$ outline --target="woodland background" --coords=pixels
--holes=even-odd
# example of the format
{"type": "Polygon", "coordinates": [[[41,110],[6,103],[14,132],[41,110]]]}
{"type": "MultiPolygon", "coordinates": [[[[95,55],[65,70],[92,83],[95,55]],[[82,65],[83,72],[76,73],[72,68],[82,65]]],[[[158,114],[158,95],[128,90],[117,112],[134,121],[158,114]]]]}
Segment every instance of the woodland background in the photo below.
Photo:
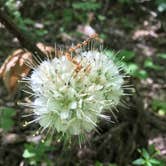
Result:
{"type": "Polygon", "coordinates": [[[78,1],[74,0],[57,1],[53,0],[0,0],[0,74],[1,78],[0,83],[0,165],[5,166],[26,166],[30,165],[43,166],[65,166],[69,165],[84,166],[129,166],[136,165],[151,166],[155,165],[166,166],[166,83],[165,85],[166,76],[166,0],[82,0],[78,1]],[[119,107],[119,113],[115,112],[117,118],[114,118],[115,123],[100,121],[100,134],[93,132],[89,134],[89,140],[80,147],[75,141],[69,145],[65,145],[64,142],[59,142],[55,139],[51,142],[42,143],[40,135],[33,137],[34,130],[38,127],[35,124],[27,127],[23,127],[25,119],[21,116],[28,112],[27,108],[21,106],[17,103],[30,100],[23,91],[24,85],[17,85],[18,74],[22,74],[26,75],[31,71],[20,64],[23,56],[30,58],[37,52],[39,56],[43,57],[48,53],[52,53],[55,43],[57,43],[57,48],[70,47],[72,43],[76,44],[83,41],[94,32],[98,33],[104,45],[105,50],[112,56],[117,53],[116,57],[123,61],[130,76],[129,81],[135,89],[132,95],[124,98],[128,107],[119,107]],[[38,47],[35,45],[40,42],[38,47]]]}

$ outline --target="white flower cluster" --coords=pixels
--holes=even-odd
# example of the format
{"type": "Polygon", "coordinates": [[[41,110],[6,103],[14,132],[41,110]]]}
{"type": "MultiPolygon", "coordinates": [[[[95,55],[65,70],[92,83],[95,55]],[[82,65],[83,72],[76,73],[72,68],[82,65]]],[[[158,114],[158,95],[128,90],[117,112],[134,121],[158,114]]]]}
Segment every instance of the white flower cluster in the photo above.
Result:
{"type": "Polygon", "coordinates": [[[30,78],[29,77],[30,85],[35,95],[35,99],[32,105],[34,109],[32,110],[36,117],[35,121],[38,121],[41,127],[45,129],[50,129],[59,132],[65,133],[71,135],[76,135],[83,134],[92,130],[96,128],[99,117],[103,118],[107,118],[109,117],[103,114],[104,109],[110,109],[115,106],[119,103],[120,97],[123,93],[122,85],[123,83],[123,76],[119,73],[119,69],[117,65],[107,56],[105,52],[93,51],[85,51],[76,56],[75,59],[80,63],[81,67],[79,71],[76,71],[76,66],[73,62],[68,60],[65,56],[51,60],[43,61],[33,72],[30,78]]]}

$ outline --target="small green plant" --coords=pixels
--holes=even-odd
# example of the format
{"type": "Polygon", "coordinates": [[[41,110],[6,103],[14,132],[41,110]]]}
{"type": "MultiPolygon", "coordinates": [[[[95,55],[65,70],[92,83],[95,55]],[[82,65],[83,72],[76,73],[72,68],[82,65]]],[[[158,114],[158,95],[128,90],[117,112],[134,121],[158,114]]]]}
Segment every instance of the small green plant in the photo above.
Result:
{"type": "MultiPolygon", "coordinates": [[[[97,2],[95,1],[97,0],[88,0],[90,1],[74,2],[72,4],[72,9],[70,13],[69,12],[70,15],[69,16],[64,16],[68,18],[66,19],[71,19],[69,18],[72,12],[72,14],[73,14],[76,19],[82,22],[87,23],[88,17],[88,12],[94,11],[95,12],[99,9],[101,8],[101,3],[97,2]],[[74,9],[74,13],[73,11],[74,9]]],[[[101,20],[101,17],[100,18],[101,20]]],[[[103,17],[102,18],[103,20],[103,17]]]]}
{"type": "Polygon", "coordinates": [[[119,59],[123,59],[124,61],[128,61],[133,60],[133,59],[135,56],[136,55],[135,52],[128,50],[124,50],[126,49],[122,50],[117,54],[119,55],[117,55],[119,59]]]}
{"type": "Polygon", "coordinates": [[[155,70],[161,70],[164,68],[160,66],[155,64],[154,63],[151,58],[147,58],[149,59],[146,59],[144,63],[144,67],[147,68],[155,70]]]}
{"type": "Polygon", "coordinates": [[[163,12],[166,11],[166,1],[164,0],[156,0],[155,2],[157,6],[157,8],[159,12],[163,12]]]}
{"type": "Polygon", "coordinates": [[[16,113],[14,109],[5,107],[5,108],[0,109],[0,128],[4,128],[2,129],[7,132],[8,131],[13,127],[14,123],[13,119],[12,118],[15,114],[16,113]]]}
{"type": "Polygon", "coordinates": [[[146,79],[148,76],[147,72],[143,69],[141,69],[139,65],[133,62],[134,59],[136,55],[135,52],[128,50],[121,50],[118,54],[117,56],[119,60],[120,59],[124,61],[124,68],[128,74],[129,73],[131,76],[141,79],[146,79]]]}
{"type": "MultiPolygon", "coordinates": [[[[133,62],[134,59],[136,55],[135,52],[128,50],[124,50],[126,49],[122,50],[118,53],[116,55],[115,61],[117,58],[117,61],[121,60],[120,61],[124,60],[121,63],[125,71],[130,75],[136,78],[142,79],[146,79],[148,77],[148,73],[137,64],[133,62]]],[[[114,53],[115,54],[113,51],[109,50],[106,51],[106,52],[108,56],[113,57],[114,57],[114,53]]]]}
{"type": "Polygon", "coordinates": [[[152,102],[152,109],[157,112],[161,115],[165,115],[166,113],[166,102],[164,101],[154,99],[152,102]]]}
{"type": "Polygon", "coordinates": [[[89,11],[93,10],[94,11],[101,8],[101,3],[99,3],[93,0],[85,2],[76,2],[72,4],[72,7],[75,9],[79,9],[85,11],[89,11]]]}
{"type": "MultiPolygon", "coordinates": [[[[31,28],[35,26],[35,21],[34,21],[29,18],[24,18],[21,14],[20,10],[19,9],[23,2],[15,0],[7,0],[4,4],[4,5],[8,10],[8,11],[17,24],[18,24],[19,28],[25,32],[27,31],[27,27],[31,27],[30,30],[31,31],[35,34],[36,38],[34,39],[41,38],[48,33],[48,31],[42,28],[36,28],[34,31],[34,28],[31,28]]],[[[33,39],[35,38],[31,36],[33,39]]]]}
{"type": "Polygon", "coordinates": [[[98,161],[96,161],[95,166],[117,166],[117,164],[112,163],[104,164],[98,161]]]}
{"type": "Polygon", "coordinates": [[[38,164],[42,162],[47,164],[48,166],[50,165],[50,161],[46,155],[46,151],[47,152],[52,150],[52,147],[51,146],[47,146],[47,144],[45,143],[40,142],[39,144],[29,143],[30,144],[25,144],[25,148],[22,156],[23,156],[30,165],[33,165],[37,166],[38,164]]]}
{"type": "Polygon", "coordinates": [[[7,0],[5,3],[5,7],[7,7],[10,13],[12,13],[13,16],[17,18],[20,18],[21,16],[21,15],[18,9],[19,7],[19,5],[18,5],[16,0],[7,0]]]}
{"type": "Polygon", "coordinates": [[[143,69],[139,69],[141,68],[135,63],[130,63],[126,65],[126,69],[131,76],[141,79],[146,79],[148,76],[147,72],[143,69]]]}
{"type": "Polygon", "coordinates": [[[140,154],[140,158],[137,159],[132,162],[133,165],[148,166],[161,166],[162,162],[160,160],[156,159],[156,155],[159,154],[159,151],[155,149],[153,145],[151,145],[148,150],[144,149],[146,148],[138,149],[138,151],[140,154]]]}

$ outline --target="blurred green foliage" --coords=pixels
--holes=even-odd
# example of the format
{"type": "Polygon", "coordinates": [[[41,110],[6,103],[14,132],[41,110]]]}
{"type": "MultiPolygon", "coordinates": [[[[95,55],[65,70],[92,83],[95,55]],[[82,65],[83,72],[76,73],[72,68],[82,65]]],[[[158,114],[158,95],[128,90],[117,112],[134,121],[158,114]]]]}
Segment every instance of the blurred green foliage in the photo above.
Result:
{"type": "Polygon", "coordinates": [[[31,20],[33,19],[27,18],[22,17],[21,13],[19,9],[21,5],[24,1],[23,2],[16,0],[7,0],[6,2],[5,0],[5,4],[4,2],[6,8],[7,8],[9,13],[14,20],[16,22],[20,29],[26,33],[28,29],[32,34],[35,34],[35,37],[33,36],[30,37],[37,40],[38,39],[39,39],[48,33],[48,31],[42,28],[36,28],[35,30],[34,25],[35,27],[35,21],[31,20]],[[29,27],[33,27],[33,28],[29,28],[29,27]]]}
{"type": "Polygon", "coordinates": [[[155,0],[157,7],[157,8],[159,12],[162,12],[166,11],[166,0],[155,0]]]}
{"type": "MultiPolygon", "coordinates": [[[[54,11],[52,10],[48,11],[47,9],[51,7],[49,6],[54,6],[55,2],[51,0],[46,2],[42,1],[38,3],[40,4],[35,8],[37,14],[38,12],[38,17],[40,17],[41,21],[39,27],[36,23],[34,19],[28,18],[22,15],[20,9],[23,4],[28,2],[26,0],[22,1],[14,0],[7,0],[5,1],[4,2],[5,6],[12,17],[19,27],[25,32],[28,30],[31,34],[36,34],[32,36],[32,37],[37,40],[42,40],[43,36],[47,35],[48,33],[47,26],[51,26],[54,27],[54,25],[56,21],[56,19],[61,19],[63,20],[63,24],[59,27],[60,32],[64,32],[65,30],[74,25],[74,20],[79,22],[86,23],[87,23],[88,19],[88,13],[93,11],[94,12],[95,12],[102,7],[102,3],[95,0],[83,1],[78,1],[80,2],[70,0],[66,1],[66,3],[67,7],[64,7],[60,13],[58,8],[54,11]],[[70,23],[73,22],[72,24],[70,23]]],[[[105,16],[99,15],[98,16],[98,20],[103,20],[105,16]]],[[[53,29],[51,27],[48,29],[53,29]]],[[[31,3],[35,3],[35,1],[31,3]]],[[[28,10],[31,11],[31,9],[28,10]]]]}
{"type": "Polygon", "coordinates": [[[123,69],[130,75],[136,78],[141,79],[145,79],[149,76],[148,75],[147,71],[141,68],[141,66],[140,66],[136,63],[134,61],[135,56],[136,56],[135,52],[128,50],[122,50],[118,53],[115,54],[115,53],[110,50],[108,51],[106,51],[108,55],[109,56],[114,57],[115,55],[115,61],[117,58],[117,63],[118,61],[120,62],[123,69]]]}
{"type": "Polygon", "coordinates": [[[141,69],[139,65],[137,63],[133,63],[133,60],[136,55],[133,51],[126,50],[122,50],[119,54],[118,57],[124,61],[124,68],[128,74],[129,73],[131,76],[141,79],[146,79],[148,76],[147,72],[143,69],[141,69]]]}
{"type": "Polygon", "coordinates": [[[37,144],[32,143],[26,144],[23,146],[25,147],[24,150],[22,157],[26,159],[26,160],[29,164],[30,165],[34,165],[36,166],[40,164],[40,163],[44,163],[48,166],[51,164],[51,160],[48,157],[46,153],[47,152],[49,152],[53,150],[54,149],[50,146],[49,146],[45,143],[40,142],[37,144]]]}
{"type": "Polygon", "coordinates": [[[148,150],[144,149],[146,148],[138,149],[138,151],[140,155],[140,157],[132,162],[133,165],[148,166],[165,166],[165,163],[162,161],[157,159],[156,156],[161,152],[157,150],[156,150],[154,146],[152,145],[150,146],[149,146],[148,150]]]}
{"type": "Polygon", "coordinates": [[[127,50],[121,50],[117,55],[119,59],[121,59],[128,62],[128,61],[132,60],[135,56],[136,55],[133,51],[127,50]]]}
{"type": "MultiPolygon", "coordinates": [[[[160,12],[165,12],[166,10],[166,0],[154,0],[156,5],[157,10],[160,12]]],[[[131,5],[134,3],[141,2],[137,0],[117,0],[119,3],[131,5]]],[[[142,2],[144,2],[143,0],[142,2]]]]}
{"type": "Polygon", "coordinates": [[[166,115],[166,102],[164,101],[153,99],[152,104],[152,109],[157,112],[161,115],[166,115]]]}
{"type": "Polygon", "coordinates": [[[144,63],[144,67],[147,68],[156,70],[160,70],[159,71],[163,69],[163,67],[158,65],[154,64],[153,60],[150,58],[146,59],[145,59],[144,63]]]}
{"type": "Polygon", "coordinates": [[[119,3],[130,4],[134,2],[133,0],[118,0],[119,3]]]}
{"type": "Polygon", "coordinates": [[[0,128],[4,128],[2,129],[7,132],[7,131],[11,130],[14,124],[14,120],[12,118],[16,113],[16,112],[13,108],[9,108],[5,107],[6,108],[1,108],[0,111],[0,128]]]}
{"type": "Polygon", "coordinates": [[[104,164],[98,161],[96,161],[95,166],[118,166],[116,164],[110,163],[104,164]]]}
{"type": "Polygon", "coordinates": [[[79,9],[83,11],[94,11],[101,8],[101,3],[97,2],[94,0],[89,0],[91,1],[79,2],[74,2],[72,5],[73,9],[79,9]]]}
{"type": "Polygon", "coordinates": [[[163,59],[166,60],[166,53],[158,53],[157,55],[158,57],[163,59]]]}

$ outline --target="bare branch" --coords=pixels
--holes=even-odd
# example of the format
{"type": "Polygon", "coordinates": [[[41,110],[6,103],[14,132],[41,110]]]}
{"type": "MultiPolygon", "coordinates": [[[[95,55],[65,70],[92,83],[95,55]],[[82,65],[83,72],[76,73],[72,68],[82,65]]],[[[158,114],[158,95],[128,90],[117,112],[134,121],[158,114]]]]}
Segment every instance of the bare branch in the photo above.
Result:
{"type": "Polygon", "coordinates": [[[27,36],[27,32],[26,34],[20,30],[21,29],[17,27],[13,20],[11,20],[11,18],[4,13],[6,13],[4,9],[0,8],[0,22],[5,26],[7,30],[15,36],[19,41],[22,47],[26,49],[33,54],[33,56],[37,55],[40,56],[41,59],[45,59],[46,57],[46,55],[36,46],[36,42],[32,41],[34,40],[30,38],[27,36]]]}

